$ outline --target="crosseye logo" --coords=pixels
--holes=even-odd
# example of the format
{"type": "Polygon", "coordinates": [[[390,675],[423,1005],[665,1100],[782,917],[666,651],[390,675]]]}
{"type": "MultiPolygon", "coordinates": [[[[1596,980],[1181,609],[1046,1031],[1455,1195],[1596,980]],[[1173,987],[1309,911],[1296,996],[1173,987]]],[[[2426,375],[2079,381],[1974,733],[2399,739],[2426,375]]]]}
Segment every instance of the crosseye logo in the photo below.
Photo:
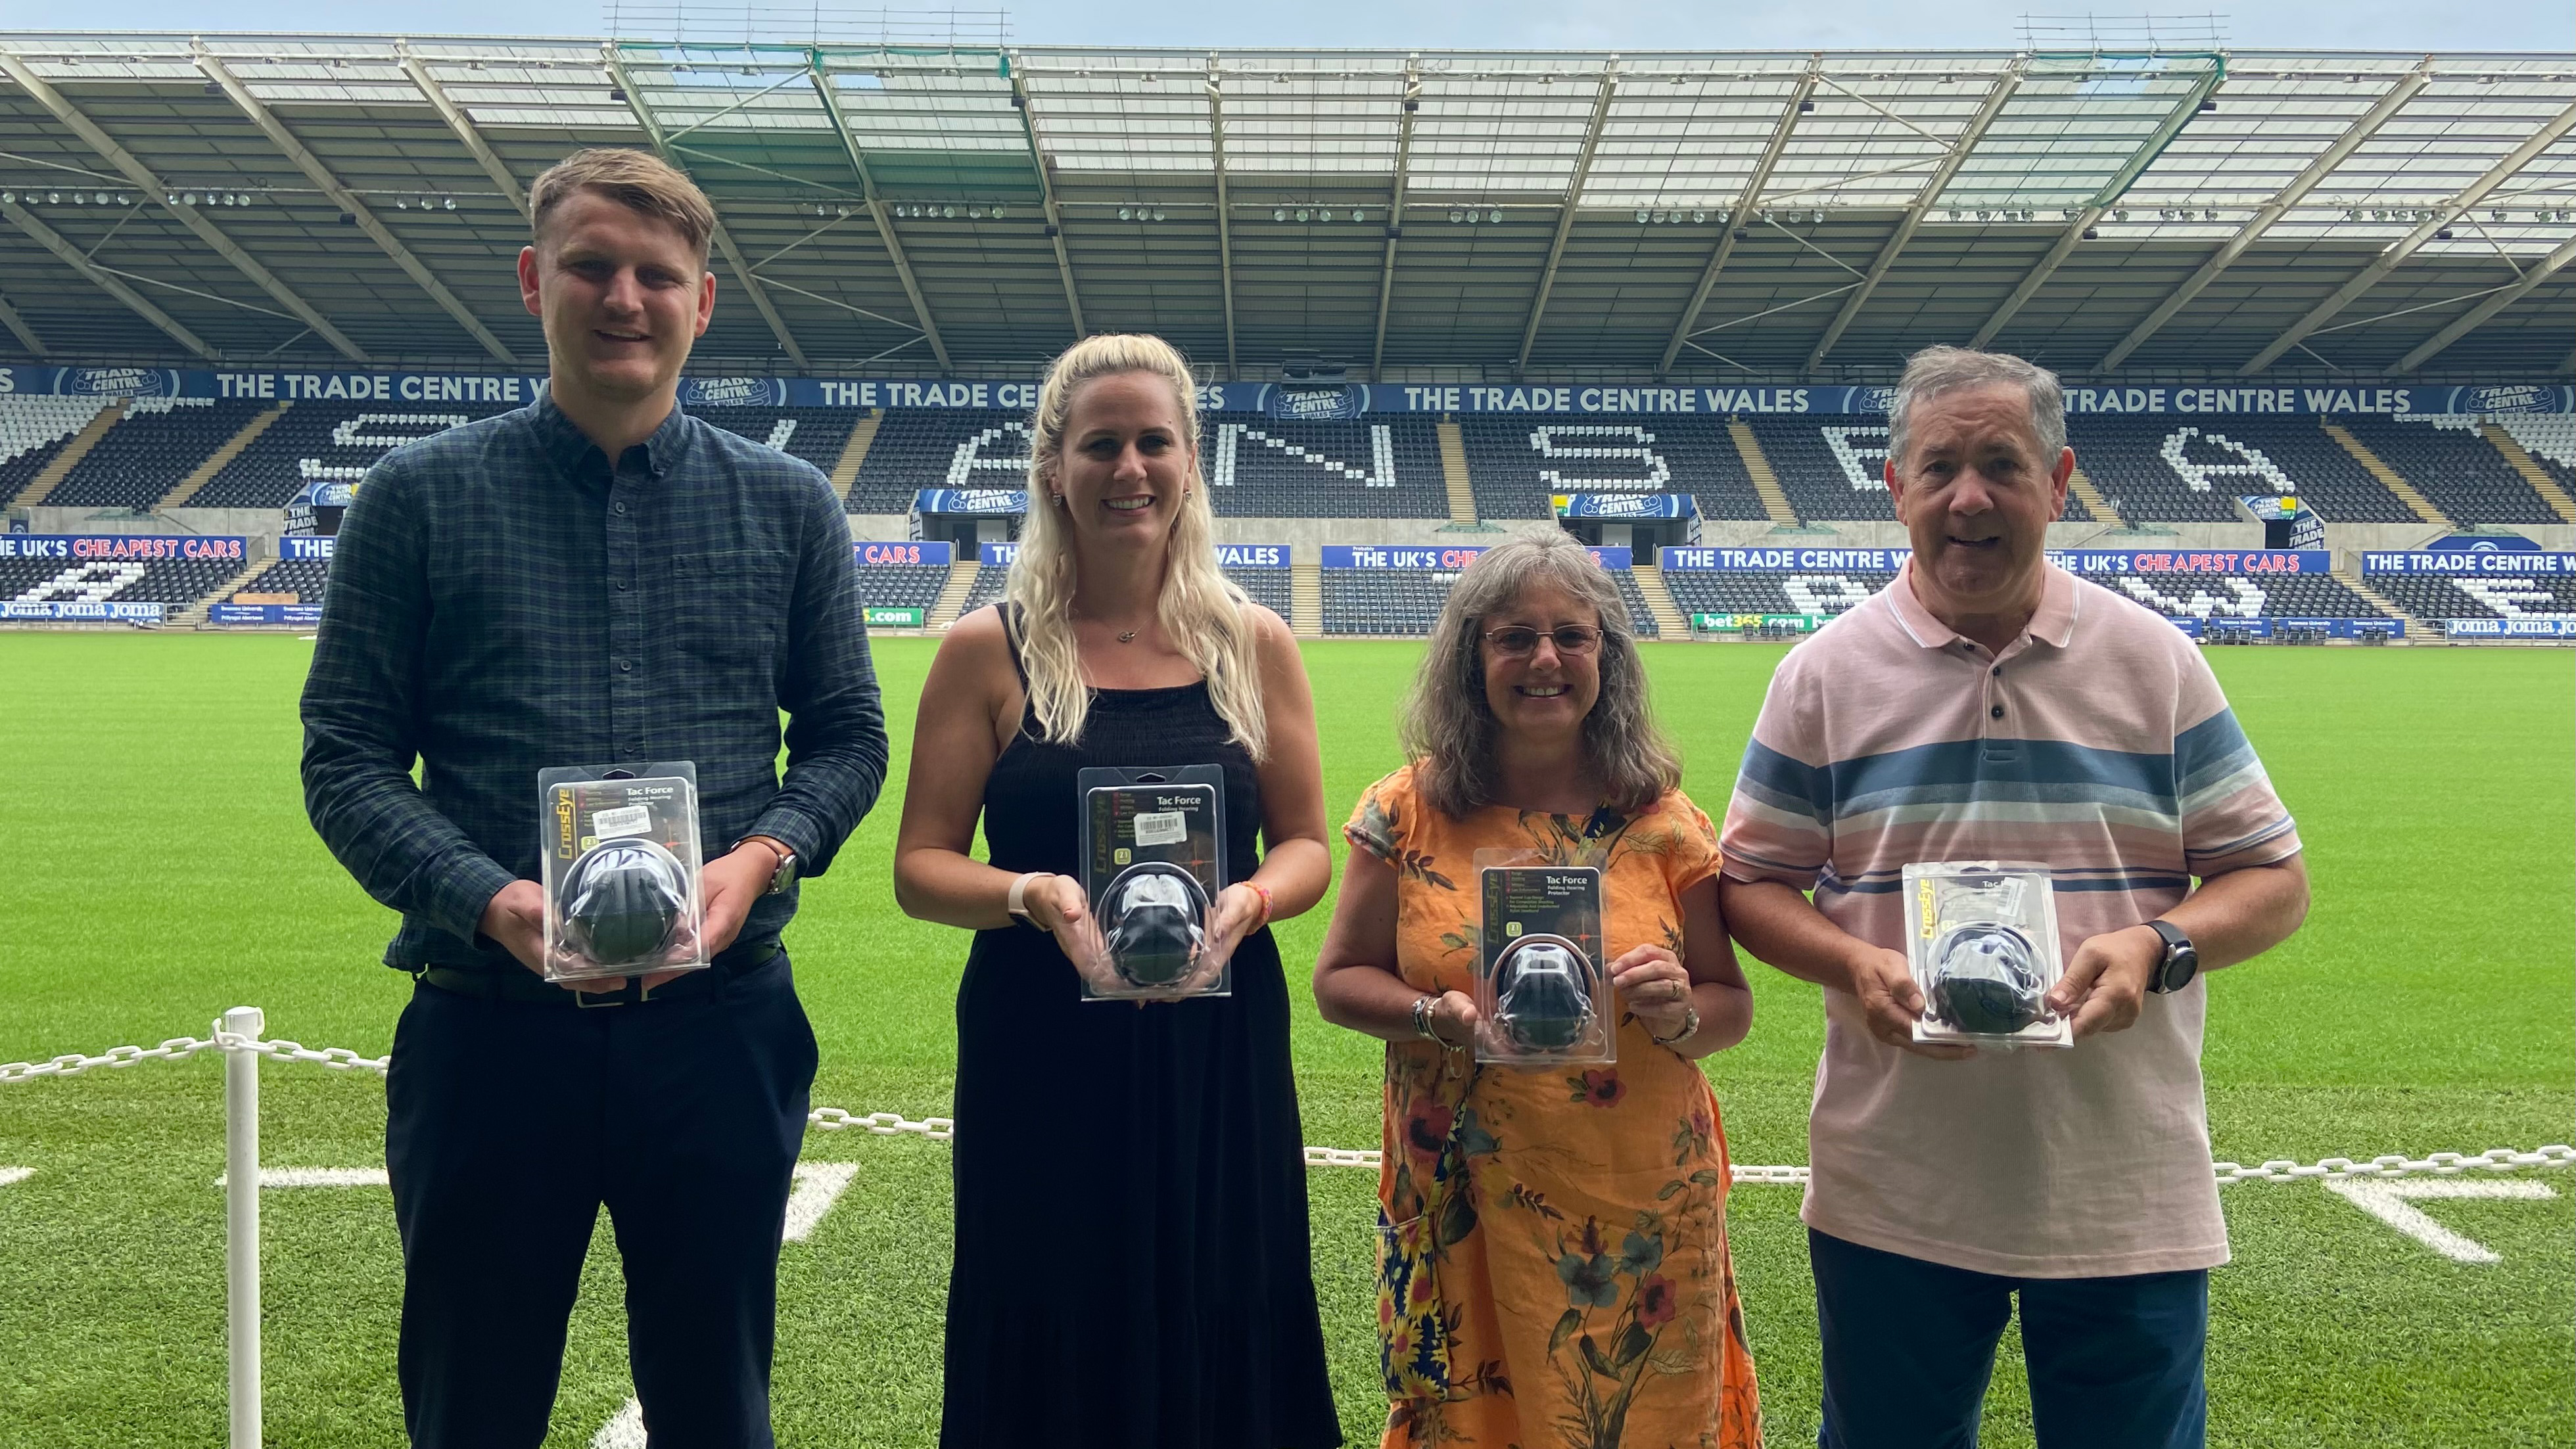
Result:
{"type": "Polygon", "coordinates": [[[746,377],[689,379],[684,386],[683,405],[699,407],[743,407],[784,405],[785,385],[783,380],[746,377]]]}

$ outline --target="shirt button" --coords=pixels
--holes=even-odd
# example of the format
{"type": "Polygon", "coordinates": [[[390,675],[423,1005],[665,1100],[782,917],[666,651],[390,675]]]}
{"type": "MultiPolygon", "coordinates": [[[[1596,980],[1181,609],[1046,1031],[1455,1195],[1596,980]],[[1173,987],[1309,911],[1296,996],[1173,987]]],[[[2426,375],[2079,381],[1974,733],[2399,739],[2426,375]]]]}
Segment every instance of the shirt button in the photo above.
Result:
{"type": "Polygon", "coordinates": [[[1999,665],[1991,670],[1991,677],[2000,678],[2002,671],[1999,665]]]}
{"type": "MultiPolygon", "coordinates": [[[[618,668],[621,673],[631,672],[634,666],[632,659],[623,659],[618,662],[618,668]]],[[[2000,706],[1996,712],[2000,715],[2000,706]]]]}
{"type": "Polygon", "coordinates": [[[1999,704],[1992,707],[1990,711],[1991,717],[1998,719],[2004,718],[2005,708],[1999,704]]]}
{"type": "Polygon", "coordinates": [[[627,512],[627,505],[622,501],[618,501],[612,504],[612,512],[617,515],[624,516],[627,512]]]}
{"type": "Polygon", "coordinates": [[[627,591],[630,587],[629,581],[623,580],[619,580],[615,586],[620,592],[627,591]]]}

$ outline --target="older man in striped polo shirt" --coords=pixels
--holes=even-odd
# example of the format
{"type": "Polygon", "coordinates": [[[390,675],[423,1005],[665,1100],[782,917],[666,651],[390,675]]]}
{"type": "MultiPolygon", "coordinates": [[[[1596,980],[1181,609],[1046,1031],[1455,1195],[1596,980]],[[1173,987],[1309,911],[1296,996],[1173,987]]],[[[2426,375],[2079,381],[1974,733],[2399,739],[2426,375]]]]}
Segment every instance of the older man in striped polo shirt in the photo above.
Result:
{"type": "Polygon", "coordinates": [[[2044,532],[2062,509],[2073,465],[2057,378],[2015,357],[1936,347],[1911,358],[1893,405],[1887,480],[1914,551],[1898,578],[1788,655],[1772,680],[1724,826],[1724,914],[1753,955],[1826,989],[1827,1033],[1811,1114],[1812,1179],[1805,1201],[1822,1333],[1826,1449],[1972,1444],[1995,1349],[2018,1294],[2037,1436],[2044,1449],[2183,1449],[2204,1443],[2207,1271],[2229,1257],[2213,1176],[2199,1063],[2206,999],[2195,972],[2240,963],[2285,939],[2304,919],[2308,889],[2296,830],[2195,645],[2156,614],[2047,563],[2044,532]],[[1991,859],[2044,863],[2052,872],[2067,970],[2050,1003],[2073,1017],[2072,1050],[1986,1052],[1912,1042],[1923,999],[1905,964],[1900,874],[1906,863],[1991,859]]]}

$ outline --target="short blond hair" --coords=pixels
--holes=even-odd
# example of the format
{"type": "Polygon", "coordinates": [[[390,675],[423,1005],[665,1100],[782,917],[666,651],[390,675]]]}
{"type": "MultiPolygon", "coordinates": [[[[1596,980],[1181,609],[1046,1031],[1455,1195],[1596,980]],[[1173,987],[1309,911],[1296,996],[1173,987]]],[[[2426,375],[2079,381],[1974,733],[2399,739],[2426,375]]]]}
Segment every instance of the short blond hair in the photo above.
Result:
{"type": "Polygon", "coordinates": [[[595,191],[638,213],[664,222],[683,236],[702,265],[706,259],[715,221],[714,209],[704,194],[686,174],[653,154],[624,148],[593,148],[575,152],[539,175],[529,192],[533,242],[542,245],[550,215],[579,191],[595,191]]]}

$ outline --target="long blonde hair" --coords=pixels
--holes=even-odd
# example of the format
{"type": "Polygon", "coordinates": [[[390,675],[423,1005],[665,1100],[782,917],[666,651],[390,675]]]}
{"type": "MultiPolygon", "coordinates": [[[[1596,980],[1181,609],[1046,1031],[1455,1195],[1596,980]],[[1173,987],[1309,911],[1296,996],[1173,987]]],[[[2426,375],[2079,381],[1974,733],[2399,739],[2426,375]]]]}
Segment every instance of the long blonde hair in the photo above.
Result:
{"type": "MultiPolygon", "coordinates": [[[[1018,554],[1005,583],[1005,598],[1019,609],[1022,659],[1039,728],[1049,740],[1070,744],[1080,739],[1093,692],[1083,676],[1071,615],[1078,579],[1069,521],[1053,502],[1072,399],[1081,386],[1105,376],[1143,371],[1163,378],[1174,388],[1186,447],[1195,458],[1199,439],[1196,382],[1183,356],[1167,342],[1151,335],[1096,335],[1077,342],[1056,360],[1040,390],[1030,428],[1032,440],[1027,509],[1018,554]]],[[[1213,541],[1213,513],[1204,480],[1193,462],[1185,496],[1171,530],[1156,616],[1165,633],[1206,679],[1212,704],[1236,741],[1258,762],[1267,756],[1267,731],[1249,597],[1221,571],[1213,541]]]]}

